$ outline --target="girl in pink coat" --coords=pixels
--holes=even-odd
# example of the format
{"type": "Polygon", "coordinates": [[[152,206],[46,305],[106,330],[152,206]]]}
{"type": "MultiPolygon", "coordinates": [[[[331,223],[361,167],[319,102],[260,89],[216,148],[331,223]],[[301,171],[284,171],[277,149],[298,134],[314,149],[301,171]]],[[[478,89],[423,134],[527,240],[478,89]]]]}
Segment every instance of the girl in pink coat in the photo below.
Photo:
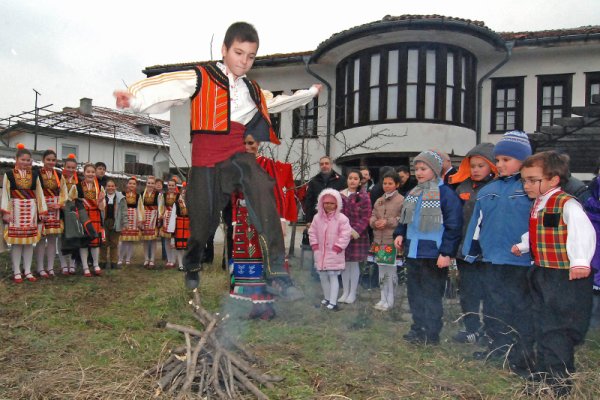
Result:
{"type": "Polygon", "coordinates": [[[345,266],[345,250],[351,239],[351,228],[348,218],[341,213],[342,201],[340,193],[333,189],[325,189],[319,194],[317,205],[317,213],[313,219],[308,232],[311,246],[313,250],[315,266],[319,274],[324,297],[321,303],[329,310],[338,311],[337,300],[339,292],[339,284],[338,277],[345,266]]]}

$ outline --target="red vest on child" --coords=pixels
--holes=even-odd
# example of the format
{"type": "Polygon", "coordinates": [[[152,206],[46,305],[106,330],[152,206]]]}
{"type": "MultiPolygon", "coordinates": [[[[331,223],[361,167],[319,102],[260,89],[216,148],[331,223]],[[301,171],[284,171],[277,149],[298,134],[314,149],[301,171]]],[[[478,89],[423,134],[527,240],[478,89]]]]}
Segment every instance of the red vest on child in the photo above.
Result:
{"type": "Polygon", "coordinates": [[[566,247],[567,239],[567,226],[563,220],[563,214],[564,204],[573,197],[560,190],[550,196],[546,203],[545,207],[537,213],[537,218],[530,217],[529,225],[530,248],[536,266],[559,269],[569,269],[570,265],[566,247]]]}

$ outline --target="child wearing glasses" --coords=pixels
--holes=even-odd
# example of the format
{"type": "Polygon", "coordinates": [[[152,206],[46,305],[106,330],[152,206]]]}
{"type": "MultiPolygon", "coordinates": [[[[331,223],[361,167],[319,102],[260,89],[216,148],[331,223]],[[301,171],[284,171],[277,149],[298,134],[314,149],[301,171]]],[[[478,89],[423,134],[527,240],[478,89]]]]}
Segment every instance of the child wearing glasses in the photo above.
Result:
{"type": "Polygon", "coordinates": [[[473,262],[481,255],[484,262],[488,263],[485,273],[485,286],[488,316],[486,332],[490,340],[488,351],[477,352],[473,354],[476,359],[503,358],[508,354],[508,367],[514,372],[525,377],[531,372],[533,357],[534,329],[532,318],[532,302],[527,278],[531,267],[531,259],[528,254],[518,257],[511,252],[512,245],[521,241],[521,236],[528,231],[528,220],[531,202],[524,190],[519,171],[524,161],[532,152],[526,133],[519,131],[511,131],[506,133],[495,146],[493,152],[500,177],[484,187],[478,192],[475,207],[466,232],[462,251],[467,262],[473,262]]]}
{"type": "Polygon", "coordinates": [[[342,200],[341,195],[337,190],[328,188],[322,191],[317,199],[317,212],[308,230],[310,244],[313,250],[315,266],[319,274],[324,297],[321,304],[331,311],[338,311],[337,301],[339,292],[339,282],[338,278],[345,266],[345,249],[350,242],[352,229],[348,217],[341,213],[342,207],[342,200]]]}
{"type": "Polygon", "coordinates": [[[529,216],[529,230],[522,242],[513,246],[512,251],[518,257],[530,251],[534,264],[529,279],[533,301],[533,318],[536,329],[537,374],[530,377],[534,380],[539,380],[549,385],[557,397],[568,395],[571,388],[570,375],[575,372],[574,357],[574,347],[582,343],[588,330],[592,306],[592,278],[590,265],[596,248],[596,237],[594,228],[580,203],[572,196],[564,192],[561,187],[568,179],[568,164],[555,152],[547,151],[530,156],[522,166],[521,173],[524,190],[530,198],[535,200],[529,216]]]}

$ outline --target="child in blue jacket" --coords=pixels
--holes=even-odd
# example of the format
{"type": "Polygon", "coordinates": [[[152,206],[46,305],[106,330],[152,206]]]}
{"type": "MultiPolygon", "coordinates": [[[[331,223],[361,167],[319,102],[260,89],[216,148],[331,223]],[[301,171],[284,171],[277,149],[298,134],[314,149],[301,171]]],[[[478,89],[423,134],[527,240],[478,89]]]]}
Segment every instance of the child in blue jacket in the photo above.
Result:
{"type": "Polygon", "coordinates": [[[428,150],[420,153],[413,161],[418,185],[410,191],[405,200],[399,223],[394,233],[395,239],[394,244],[399,249],[403,247],[406,258],[407,274],[407,293],[413,321],[410,331],[402,337],[407,341],[416,344],[439,344],[439,334],[442,328],[443,305],[442,300],[451,259],[456,254],[462,233],[462,203],[453,190],[440,179],[442,167],[442,157],[434,151],[428,150]]]}
{"type": "Polygon", "coordinates": [[[476,260],[479,254],[488,265],[485,271],[485,285],[488,316],[486,332],[490,339],[489,351],[473,353],[476,359],[486,359],[490,357],[504,357],[508,353],[509,368],[519,375],[528,375],[532,369],[533,357],[534,329],[532,315],[532,303],[527,276],[531,267],[531,259],[529,255],[518,257],[511,252],[512,245],[521,242],[521,236],[528,232],[528,224],[531,201],[524,190],[519,171],[525,159],[532,153],[529,141],[526,134],[520,131],[510,131],[495,145],[493,153],[500,177],[484,187],[478,192],[475,207],[465,235],[462,251],[467,262],[476,260]]]}

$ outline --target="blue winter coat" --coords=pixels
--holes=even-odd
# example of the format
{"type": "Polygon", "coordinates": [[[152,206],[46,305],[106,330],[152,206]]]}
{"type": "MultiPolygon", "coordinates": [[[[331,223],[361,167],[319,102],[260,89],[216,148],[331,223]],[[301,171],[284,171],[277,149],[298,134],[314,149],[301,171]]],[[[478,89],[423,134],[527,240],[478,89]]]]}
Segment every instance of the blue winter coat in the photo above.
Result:
{"type": "Polygon", "coordinates": [[[454,257],[458,249],[459,244],[461,240],[463,220],[462,215],[462,202],[452,189],[440,180],[440,200],[443,219],[443,223],[439,230],[431,232],[423,232],[419,230],[420,213],[422,202],[421,198],[418,199],[413,220],[410,224],[399,224],[394,233],[394,237],[401,236],[405,237],[403,243],[405,256],[411,258],[420,258],[437,259],[439,255],[454,257]]]}
{"type": "Polygon", "coordinates": [[[530,253],[526,253],[521,256],[515,256],[510,252],[513,245],[521,242],[521,236],[529,230],[529,215],[532,202],[524,191],[520,178],[520,173],[509,177],[501,177],[488,184],[478,192],[476,204],[466,232],[462,252],[465,256],[465,261],[472,262],[481,254],[484,262],[502,265],[502,264],[527,267],[531,266],[530,253]],[[479,227],[479,238],[474,237],[476,232],[479,227]]]}

